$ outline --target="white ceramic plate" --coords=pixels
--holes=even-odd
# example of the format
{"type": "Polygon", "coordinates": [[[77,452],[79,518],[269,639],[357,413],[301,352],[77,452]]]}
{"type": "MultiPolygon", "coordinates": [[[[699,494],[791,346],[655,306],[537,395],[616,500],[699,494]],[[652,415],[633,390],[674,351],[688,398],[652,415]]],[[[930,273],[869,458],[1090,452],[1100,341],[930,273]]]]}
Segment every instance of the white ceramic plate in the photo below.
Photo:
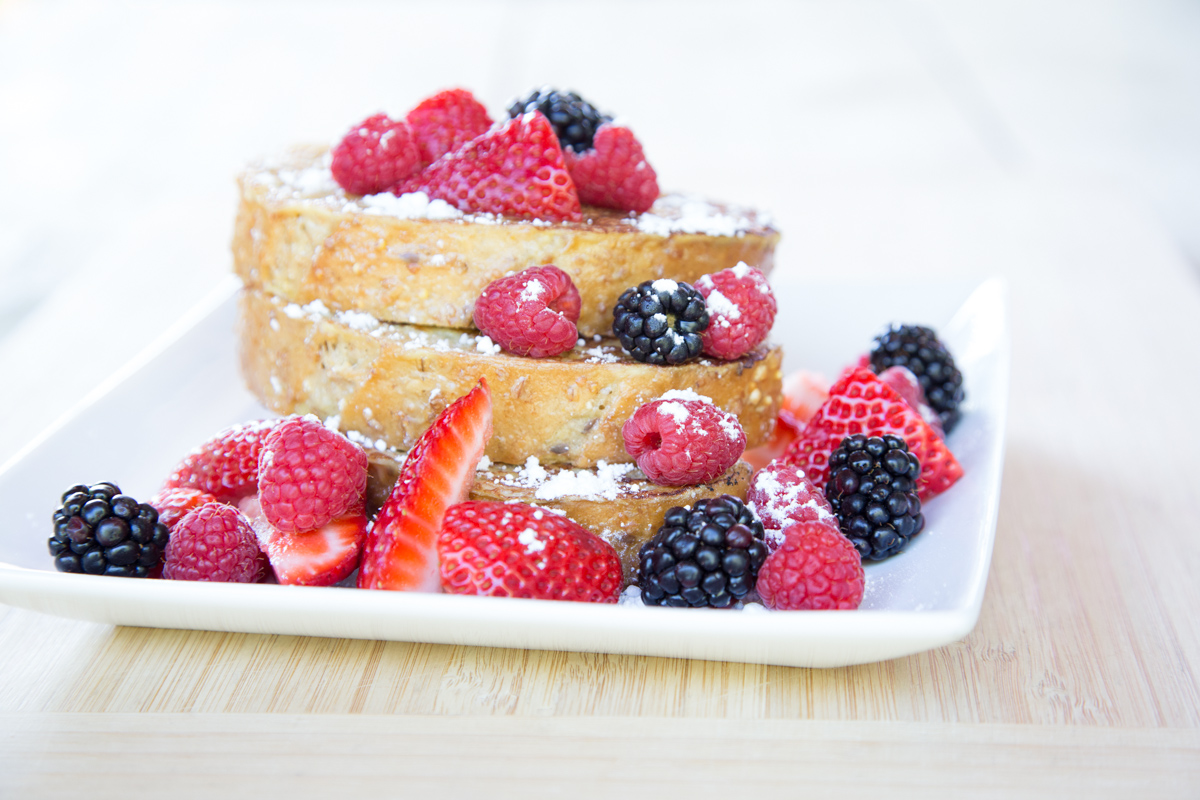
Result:
{"type": "Polygon", "coordinates": [[[775,279],[781,313],[773,336],[786,347],[786,369],[809,368],[833,375],[867,348],[873,335],[891,320],[936,325],[962,368],[968,397],[963,418],[948,441],[967,473],[955,487],[926,505],[927,527],[900,557],[868,566],[864,608],[854,612],[745,612],[614,606],[340,589],[122,579],[56,573],[45,546],[61,492],[73,484],[113,480],[133,496],[148,498],[183,453],[227,424],[267,415],[243,387],[237,372],[233,331],[236,282],[224,285],[170,332],[0,470],[0,602],[51,614],[109,624],[618,653],[820,667],[849,665],[899,657],[956,641],[972,630],[981,608],[994,539],[1002,467],[1009,352],[1004,287],[996,280],[977,286],[842,286],[775,279]]]}

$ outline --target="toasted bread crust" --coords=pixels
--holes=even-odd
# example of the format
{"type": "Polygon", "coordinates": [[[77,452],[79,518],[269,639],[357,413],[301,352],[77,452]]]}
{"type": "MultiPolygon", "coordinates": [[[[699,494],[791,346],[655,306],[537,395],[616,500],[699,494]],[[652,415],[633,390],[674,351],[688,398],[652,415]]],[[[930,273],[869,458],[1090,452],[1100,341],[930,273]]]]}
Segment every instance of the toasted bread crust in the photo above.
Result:
{"type": "MultiPolygon", "coordinates": [[[[520,482],[518,467],[494,463],[478,471],[469,496],[471,500],[530,503],[563,511],[568,517],[612,544],[620,556],[626,585],[635,581],[639,548],[658,531],[668,510],[676,506],[690,506],[701,500],[728,493],[744,501],[753,469],[745,461],[738,461],[726,473],[710,483],[683,487],[660,486],[649,482],[643,474],[635,469],[619,478],[614,496],[556,495],[547,499],[538,497],[538,487],[520,482]]],[[[399,465],[395,458],[376,450],[368,450],[370,477],[368,481],[368,511],[382,506],[398,475],[399,465]]]]}
{"type": "Polygon", "coordinates": [[[781,350],[764,345],[739,361],[724,362],[697,361],[669,368],[633,362],[611,338],[585,351],[578,347],[557,358],[534,359],[478,350],[478,339],[462,332],[382,323],[358,312],[327,313],[319,303],[303,308],[253,289],[245,289],[240,298],[239,346],[242,372],[248,386],[265,406],[281,413],[314,413],[323,417],[340,415],[341,425],[406,451],[449,403],[471,389],[480,378],[487,378],[494,401],[494,433],[485,452],[493,461],[518,465],[535,455],[542,463],[591,467],[601,460],[616,463],[633,461],[624,449],[621,427],[640,405],[672,389],[691,389],[739,417],[751,448],[768,440],[781,396],[781,350]]]}
{"type": "MultiPolygon", "coordinates": [[[[752,211],[729,209],[740,225],[728,235],[682,232],[648,233],[629,221],[629,213],[584,206],[585,223],[540,224],[491,218],[411,219],[368,211],[368,207],[327,181],[297,181],[297,189],[284,179],[301,173],[321,176],[322,148],[297,149],[271,165],[254,165],[239,178],[240,198],[233,241],[234,269],[246,284],[301,304],[320,298],[332,308],[361,310],[385,321],[465,329],[471,327],[474,302],[489,282],[526,267],[553,264],[571,275],[584,302],[577,325],[583,337],[611,332],[611,310],[622,291],[643,281],[664,277],[691,282],[705,274],[735,266],[740,260],[769,273],[779,233],[752,211]]],[[[678,213],[665,198],[658,213],[678,213]]],[[[714,204],[714,213],[727,209],[714,204]]]]}

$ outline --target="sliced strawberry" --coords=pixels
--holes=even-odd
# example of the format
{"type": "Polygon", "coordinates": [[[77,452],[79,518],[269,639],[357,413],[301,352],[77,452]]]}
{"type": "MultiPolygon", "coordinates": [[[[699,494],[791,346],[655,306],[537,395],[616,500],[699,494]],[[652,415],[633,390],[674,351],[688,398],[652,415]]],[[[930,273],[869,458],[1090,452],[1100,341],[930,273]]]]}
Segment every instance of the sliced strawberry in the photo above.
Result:
{"type": "Polygon", "coordinates": [[[579,197],[563,160],[563,153],[553,127],[541,113],[535,112],[505,121],[442,157],[416,176],[400,182],[392,190],[396,195],[423,190],[431,199],[441,199],[465,212],[494,214],[551,221],[578,221],[582,219],[579,197]]]}
{"type": "Polygon", "coordinates": [[[452,152],[465,143],[486,132],[493,123],[486,109],[469,91],[462,89],[452,89],[440,92],[424,100],[409,112],[405,118],[420,154],[420,167],[424,168],[443,155],[452,152]]]}
{"type": "Polygon", "coordinates": [[[605,122],[596,132],[592,148],[578,155],[571,149],[564,151],[566,165],[576,185],[580,200],[584,203],[640,213],[649,210],[659,195],[656,173],[646,159],[641,145],[630,129],[605,122]]]}
{"type": "Polygon", "coordinates": [[[284,532],[274,528],[267,520],[257,497],[248,497],[239,502],[239,508],[249,521],[256,535],[260,547],[280,584],[290,585],[327,586],[335,584],[349,576],[357,566],[369,524],[367,517],[360,512],[336,519],[315,530],[301,533],[284,532]]]}
{"type": "Polygon", "coordinates": [[[880,380],[892,387],[910,406],[919,412],[922,417],[941,438],[945,438],[941,417],[928,403],[924,392],[916,375],[907,368],[902,366],[892,366],[877,374],[880,380]]]}
{"type": "Polygon", "coordinates": [[[903,398],[868,369],[859,368],[847,373],[831,388],[829,400],[820,407],[799,438],[789,447],[784,461],[802,468],[817,486],[824,487],[828,479],[829,456],[845,436],[855,433],[870,435],[894,434],[904,439],[921,464],[921,475],[918,481],[919,495],[923,502],[950,487],[963,473],[962,468],[937,434],[903,398]]]}
{"type": "Polygon", "coordinates": [[[742,456],[756,471],[762,469],[773,460],[783,455],[789,446],[800,434],[817,409],[828,397],[829,383],[827,379],[816,373],[799,370],[784,377],[782,400],[771,439],[767,443],[745,451],[742,456]]]}
{"type": "Polygon", "coordinates": [[[490,391],[482,378],[476,387],[447,407],[415,444],[402,466],[398,479],[369,533],[360,567],[358,588],[437,592],[440,588],[437,540],[447,508],[465,499],[492,430],[492,407],[490,391]]]}

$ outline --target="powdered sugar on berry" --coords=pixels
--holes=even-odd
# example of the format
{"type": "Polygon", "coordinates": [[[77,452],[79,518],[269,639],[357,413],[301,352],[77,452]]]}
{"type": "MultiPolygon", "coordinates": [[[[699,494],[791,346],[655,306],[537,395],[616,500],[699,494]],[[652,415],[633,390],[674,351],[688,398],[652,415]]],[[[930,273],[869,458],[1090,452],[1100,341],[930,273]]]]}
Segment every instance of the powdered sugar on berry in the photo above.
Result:
{"type": "Polygon", "coordinates": [[[546,288],[540,281],[536,280],[530,280],[522,290],[519,296],[521,301],[526,302],[530,302],[538,300],[546,292],[546,288]]]}
{"type": "Polygon", "coordinates": [[[532,528],[525,528],[517,537],[518,542],[523,545],[526,553],[531,554],[545,550],[547,544],[538,538],[537,531],[532,528]]]}

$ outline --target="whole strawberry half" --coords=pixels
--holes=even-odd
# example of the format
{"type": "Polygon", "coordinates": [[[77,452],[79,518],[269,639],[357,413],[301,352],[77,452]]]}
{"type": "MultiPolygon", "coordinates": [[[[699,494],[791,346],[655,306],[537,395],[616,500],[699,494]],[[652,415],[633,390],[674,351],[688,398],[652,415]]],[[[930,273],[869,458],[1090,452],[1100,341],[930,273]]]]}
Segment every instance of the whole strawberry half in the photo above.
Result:
{"type": "Polygon", "coordinates": [[[858,368],[847,373],[831,387],[829,398],[818,410],[797,440],[792,443],[783,458],[785,462],[801,467],[817,486],[824,487],[829,476],[829,456],[845,436],[856,433],[874,436],[892,434],[904,439],[910,450],[921,463],[921,473],[917,483],[921,500],[925,501],[950,487],[963,473],[962,468],[935,430],[894,390],[868,369],[858,368]]]}
{"type": "Polygon", "coordinates": [[[440,587],[437,540],[447,508],[465,499],[492,430],[492,400],[486,382],[481,380],[477,386],[445,409],[411,449],[389,496],[369,532],[360,566],[358,588],[438,592],[440,587]]]}
{"type": "Polygon", "coordinates": [[[420,156],[420,165],[422,169],[434,161],[487,131],[493,122],[485,107],[467,90],[456,88],[440,92],[422,101],[407,114],[405,120],[411,132],[420,156]]]}
{"type": "Polygon", "coordinates": [[[349,576],[358,565],[369,523],[365,515],[358,513],[335,519],[312,531],[288,533],[274,528],[263,513],[257,497],[242,499],[238,506],[255,532],[259,546],[266,557],[279,583],[285,585],[330,586],[349,576]]]}
{"type": "Polygon", "coordinates": [[[565,516],[525,504],[471,501],[452,506],[446,514],[437,542],[443,588],[449,593],[588,602],[615,603],[622,588],[621,560],[612,546],[565,516]]]}
{"type": "Polygon", "coordinates": [[[333,177],[346,192],[359,195],[372,194],[385,191],[391,186],[413,174],[419,167],[420,157],[417,145],[407,124],[401,120],[393,120],[383,113],[371,116],[352,128],[333,150],[331,166],[333,177]]]}
{"type": "Polygon", "coordinates": [[[205,492],[222,502],[234,502],[257,491],[259,455],[264,441],[281,420],[263,420],[233,426],[224,430],[189,453],[175,468],[164,484],[163,489],[190,488],[205,492]]]}
{"type": "Polygon", "coordinates": [[[645,158],[642,146],[629,128],[605,122],[595,134],[592,148],[579,154],[569,149],[565,152],[566,165],[575,184],[581,203],[641,213],[650,209],[659,194],[656,173],[645,158]]]}
{"type": "Polygon", "coordinates": [[[535,111],[499,124],[434,162],[417,176],[401,182],[391,189],[396,195],[423,190],[431,199],[441,199],[465,212],[493,214],[558,222],[582,220],[579,196],[564,163],[562,150],[552,126],[542,114],[535,111]]]}

